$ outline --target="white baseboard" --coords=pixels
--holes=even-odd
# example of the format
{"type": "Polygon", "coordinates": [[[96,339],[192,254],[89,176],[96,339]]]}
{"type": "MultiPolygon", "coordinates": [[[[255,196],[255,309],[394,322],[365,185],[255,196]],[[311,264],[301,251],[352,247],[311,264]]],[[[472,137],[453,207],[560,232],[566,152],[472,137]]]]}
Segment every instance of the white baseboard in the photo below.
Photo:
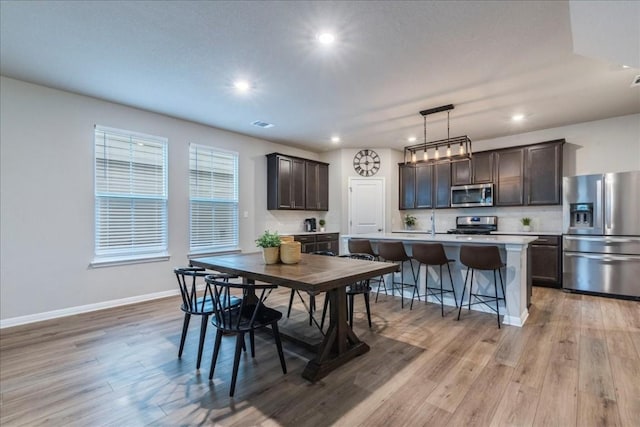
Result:
{"type": "Polygon", "coordinates": [[[179,289],[169,291],[165,291],[149,294],[115,300],[80,306],[72,307],[46,312],[0,320],[0,329],[12,327],[47,320],[100,310],[117,307],[177,295],[179,294],[179,289]]]}

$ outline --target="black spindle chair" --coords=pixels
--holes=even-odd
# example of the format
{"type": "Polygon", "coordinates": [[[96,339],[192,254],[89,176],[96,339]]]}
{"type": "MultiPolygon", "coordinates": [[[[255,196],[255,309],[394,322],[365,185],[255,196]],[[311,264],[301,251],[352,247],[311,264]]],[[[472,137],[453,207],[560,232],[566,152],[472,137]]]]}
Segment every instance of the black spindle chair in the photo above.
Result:
{"type": "Polygon", "coordinates": [[[230,390],[230,396],[234,395],[240,357],[246,332],[250,334],[251,351],[252,357],[255,357],[254,331],[267,326],[271,326],[282,368],[284,375],[287,371],[277,322],[282,318],[282,314],[278,311],[265,306],[264,301],[269,294],[265,291],[274,289],[278,285],[264,284],[237,284],[219,281],[213,276],[208,276],[204,279],[212,287],[214,299],[214,315],[211,320],[212,324],[217,328],[214,350],[212,357],[209,379],[213,378],[215,367],[221,344],[223,334],[236,334],[236,343],[230,390]],[[232,290],[242,291],[243,297],[240,304],[229,309],[233,299],[232,290]]]}
{"type": "MultiPolygon", "coordinates": [[[[179,349],[178,358],[181,358],[185,343],[191,316],[194,315],[201,316],[201,324],[199,344],[196,369],[200,368],[202,353],[209,316],[214,312],[213,303],[214,299],[212,291],[206,281],[198,279],[212,274],[206,273],[204,268],[198,267],[180,267],[173,270],[177,278],[182,299],[181,309],[184,313],[184,318],[181,339],[179,349]],[[200,284],[204,285],[204,291],[199,293],[198,288],[200,284]]],[[[238,277],[222,273],[212,275],[218,280],[227,281],[231,278],[238,277]]],[[[230,299],[228,307],[238,306],[241,302],[239,298],[230,299]]]]}

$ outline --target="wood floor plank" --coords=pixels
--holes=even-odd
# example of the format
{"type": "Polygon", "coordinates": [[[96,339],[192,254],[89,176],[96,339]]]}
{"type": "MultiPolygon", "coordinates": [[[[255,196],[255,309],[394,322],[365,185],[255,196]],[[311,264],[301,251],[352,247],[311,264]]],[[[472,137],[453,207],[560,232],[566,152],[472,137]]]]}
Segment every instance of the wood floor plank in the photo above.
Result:
{"type": "MultiPolygon", "coordinates": [[[[80,425],[166,426],[170,425],[263,426],[441,426],[616,425],[635,427],[640,416],[640,333],[638,303],[566,293],[550,288],[534,288],[529,318],[523,328],[496,327],[494,314],[465,311],[459,322],[451,308],[442,318],[439,305],[415,301],[413,310],[401,309],[399,297],[381,295],[378,304],[372,303],[373,328],[368,327],[361,303],[357,307],[354,330],[372,349],[314,384],[300,376],[312,353],[287,341],[283,343],[288,374],[282,375],[272,337],[267,333],[256,334],[256,357],[242,353],[235,397],[228,397],[235,338],[225,336],[213,381],[207,380],[215,330],[209,326],[200,371],[195,368],[200,323],[192,320],[182,359],[177,358],[183,316],[178,296],[0,330],[0,422],[1,426],[80,425]]],[[[289,320],[283,320],[281,328],[309,337],[320,337],[318,329],[310,326],[301,304],[296,304],[289,320]]],[[[287,312],[289,289],[277,289],[268,299],[270,306],[287,312]]]]}

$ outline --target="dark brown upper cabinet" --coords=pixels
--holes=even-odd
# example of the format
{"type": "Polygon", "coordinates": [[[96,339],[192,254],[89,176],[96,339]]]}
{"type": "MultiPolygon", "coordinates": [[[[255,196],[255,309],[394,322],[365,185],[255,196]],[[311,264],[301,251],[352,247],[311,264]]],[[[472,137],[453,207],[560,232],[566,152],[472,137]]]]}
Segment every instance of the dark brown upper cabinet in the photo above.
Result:
{"type": "Polygon", "coordinates": [[[267,209],[272,210],[328,210],[328,164],[276,153],[267,155],[267,209]]]}
{"type": "Polygon", "coordinates": [[[487,183],[493,183],[493,174],[494,152],[489,151],[487,152],[481,152],[473,154],[472,160],[468,159],[451,162],[451,186],[487,183]]]}
{"type": "Polygon", "coordinates": [[[451,166],[451,162],[444,162],[442,163],[435,163],[434,180],[435,208],[450,208],[451,166]]]}
{"type": "Polygon", "coordinates": [[[450,207],[451,166],[449,162],[435,163],[425,163],[419,162],[415,164],[399,164],[399,170],[400,192],[399,209],[405,209],[446,208],[450,207]]]}
{"type": "Polygon", "coordinates": [[[564,140],[558,140],[526,147],[525,188],[526,198],[525,203],[528,205],[550,205],[562,203],[562,153],[564,140]]]}
{"type": "Polygon", "coordinates": [[[416,206],[416,168],[414,165],[406,164],[399,164],[399,209],[403,210],[408,209],[414,209],[416,206]]]}
{"type": "Polygon", "coordinates": [[[521,147],[509,149],[500,150],[495,153],[495,191],[494,202],[496,206],[515,206],[524,204],[524,157],[525,149],[521,147]]]}

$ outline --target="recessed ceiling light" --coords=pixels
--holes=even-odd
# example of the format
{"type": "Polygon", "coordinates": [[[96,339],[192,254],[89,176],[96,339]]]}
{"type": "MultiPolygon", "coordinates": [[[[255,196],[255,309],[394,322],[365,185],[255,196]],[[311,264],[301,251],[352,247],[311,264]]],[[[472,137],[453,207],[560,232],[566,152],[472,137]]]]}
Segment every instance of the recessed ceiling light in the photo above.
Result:
{"type": "Polygon", "coordinates": [[[331,142],[335,143],[339,143],[340,141],[340,137],[336,136],[332,136],[334,137],[331,137],[331,142]]]}
{"type": "Polygon", "coordinates": [[[408,138],[408,142],[414,142],[416,141],[416,137],[414,136],[412,136],[408,138]]]}
{"type": "Polygon", "coordinates": [[[627,69],[632,68],[630,66],[626,65],[622,65],[623,70],[624,69],[627,69]]]}
{"type": "Polygon", "coordinates": [[[233,84],[236,90],[238,90],[240,92],[246,92],[251,88],[250,83],[244,80],[238,80],[233,83],[233,84]]]}
{"type": "Polygon", "coordinates": [[[511,117],[512,121],[517,122],[524,120],[525,117],[524,114],[516,114],[511,117]]]}
{"type": "Polygon", "coordinates": [[[319,33],[316,37],[319,42],[324,45],[329,45],[335,42],[336,38],[334,34],[329,32],[321,32],[323,33],[319,33]]]}

